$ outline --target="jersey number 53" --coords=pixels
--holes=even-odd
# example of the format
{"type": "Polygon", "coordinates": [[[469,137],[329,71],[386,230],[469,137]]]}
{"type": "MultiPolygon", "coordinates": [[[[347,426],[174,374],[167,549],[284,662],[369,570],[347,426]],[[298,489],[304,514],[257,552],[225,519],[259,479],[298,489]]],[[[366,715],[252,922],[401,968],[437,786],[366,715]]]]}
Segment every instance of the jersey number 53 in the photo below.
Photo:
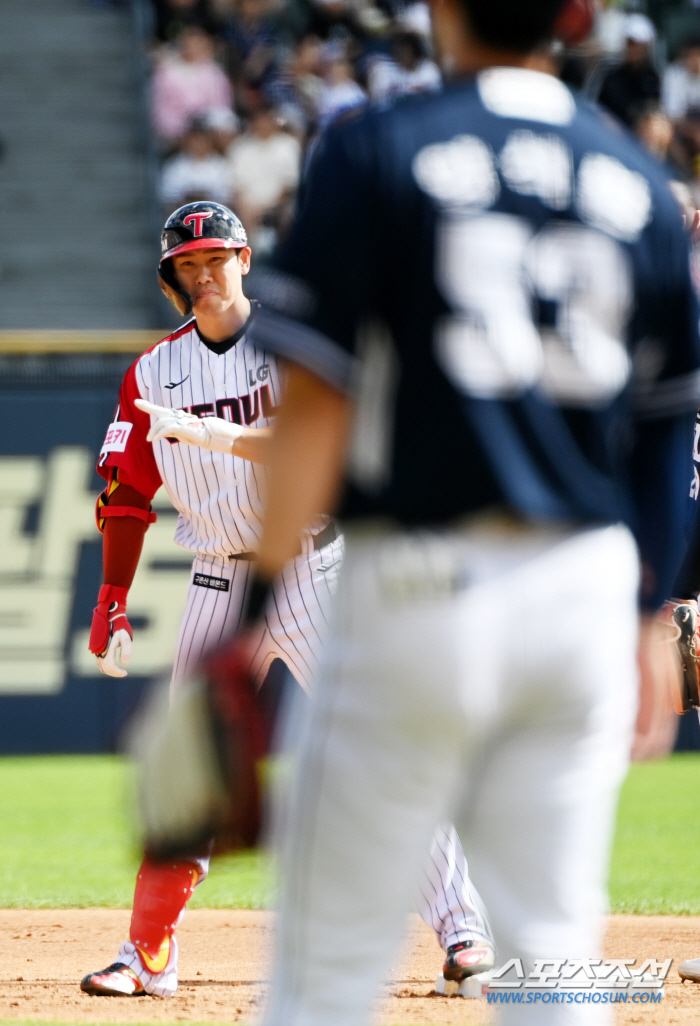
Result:
{"type": "Polygon", "coordinates": [[[436,342],[438,361],[454,384],[473,397],[488,399],[510,399],[535,386],[559,404],[588,406],[607,403],[624,388],[631,371],[625,338],[633,295],[629,258],[621,246],[604,233],[577,223],[550,221],[537,233],[528,221],[515,215],[493,212],[478,216],[444,215],[437,234],[437,282],[452,312],[438,324],[436,342]]]}

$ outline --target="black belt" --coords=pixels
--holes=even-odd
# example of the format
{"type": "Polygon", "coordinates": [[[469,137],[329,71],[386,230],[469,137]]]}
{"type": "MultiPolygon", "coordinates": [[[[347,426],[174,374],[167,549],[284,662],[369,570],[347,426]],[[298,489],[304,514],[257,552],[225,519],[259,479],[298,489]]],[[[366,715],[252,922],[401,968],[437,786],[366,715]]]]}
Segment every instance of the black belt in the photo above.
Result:
{"type": "MultiPolygon", "coordinates": [[[[335,541],[338,537],[338,531],[335,523],[332,520],[323,530],[312,536],[313,546],[314,550],[318,551],[335,541]]],[[[256,553],[248,552],[242,552],[228,555],[229,560],[254,561],[257,557],[256,553]]]]}

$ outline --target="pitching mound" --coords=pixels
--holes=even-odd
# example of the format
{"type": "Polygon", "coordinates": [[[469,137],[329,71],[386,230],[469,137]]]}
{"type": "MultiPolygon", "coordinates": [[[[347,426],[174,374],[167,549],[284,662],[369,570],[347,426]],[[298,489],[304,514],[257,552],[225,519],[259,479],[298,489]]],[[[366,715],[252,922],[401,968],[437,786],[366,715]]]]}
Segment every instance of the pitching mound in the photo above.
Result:
{"type": "MultiPolygon", "coordinates": [[[[82,994],[77,984],[83,975],[112,963],[128,930],[129,912],[92,909],[55,911],[0,910],[0,1019],[36,1020],[79,1023],[236,1022],[252,1023],[257,1018],[270,968],[272,914],[267,912],[206,910],[188,912],[179,931],[181,987],[176,996],[168,1000],[151,999],[92,998],[82,994]]],[[[691,1026],[700,1022],[700,986],[681,985],[674,966],[686,958],[700,956],[700,920],[689,917],[645,917],[617,916],[610,919],[606,952],[609,957],[674,957],[662,1005],[617,1007],[618,1022],[691,1026]]],[[[443,958],[433,935],[416,916],[410,926],[405,955],[396,970],[381,1009],[382,1024],[459,1024],[465,1026],[493,1021],[487,1002],[430,996],[443,958]]]]}

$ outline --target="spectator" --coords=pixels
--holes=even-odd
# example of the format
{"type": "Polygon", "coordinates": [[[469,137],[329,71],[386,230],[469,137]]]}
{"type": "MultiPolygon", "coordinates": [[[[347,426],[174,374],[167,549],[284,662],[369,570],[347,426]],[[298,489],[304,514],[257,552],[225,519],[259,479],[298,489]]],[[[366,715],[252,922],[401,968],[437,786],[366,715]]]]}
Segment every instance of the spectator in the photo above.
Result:
{"type": "Polygon", "coordinates": [[[411,32],[399,32],[394,35],[391,47],[391,57],[378,56],[371,62],[368,75],[368,88],[371,99],[376,102],[384,102],[401,95],[440,90],[442,80],[438,66],[427,58],[424,42],[420,36],[411,32]]]}
{"type": "Polygon", "coordinates": [[[229,107],[216,107],[206,112],[202,117],[202,122],[211,134],[216,151],[224,157],[239,132],[239,121],[236,115],[229,107]]]}
{"type": "Polygon", "coordinates": [[[155,34],[157,39],[162,42],[170,43],[177,39],[185,29],[194,26],[208,32],[214,28],[209,11],[207,0],[152,0],[155,12],[155,34]]]}
{"type": "Polygon", "coordinates": [[[328,43],[324,49],[324,84],[319,100],[319,126],[322,130],[339,115],[366,102],[367,96],[354,78],[352,66],[342,47],[336,43],[328,43]]]}
{"type": "Polygon", "coordinates": [[[262,90],[277,74],[277,54],[279,43],[275,27],[270,15],[272,0],[236,0],[232,14],[221,29],[221,34],[227,45],[230,71],[234,82],[242,88],[262,90]]]}
{"type": "Polygon", "coordinates": [[[153,121],[157,135],[162,142],[171,144],[179,139],[185,131],[191,118],[217,107],[232,107],[232,90],[227,77],[214,59],[213,39],[200,29],[191,26],[180,34],[176,54],[164,56],[156,68],[153,80],[153,121]]]}
{"type": "Polygon", "coordinates": [[[301,157],[301,147],[296,138],[281,129],[275,108],[263,104],[252,116],[248,130],[233,143],[228,152],[229,180],[235,210],[243,222],[257,254],[272,249],[275,232],[286,227],[292,212],[291,202],[299,181],[301,157]]]}
{"type": "Polygon", "coordinates": [[[617,0],[604,0],[597,13],[595,28],[595,39],[597,47],[602,54],[609,57],[619,57],[624,48],[627,25],[627,16],[622,3],[617,0]]]}
{"type": "Polygon", "coordinates": [[[682,49],[680,60],[668,66],[663,79],[663,105],[669,117],[675,121],[683,119],[691,108],[700,108],[700,37],[687,40],[682,49]]]}
{"type": "Polygon", "coordinates": [[[645,148],[662,163],[667,163],[670,149],[674,134],[673,124],[658,104],[651,102],[641,110],[635,124],[635,134],[645,148]]]}
{"type": "Polygon", "coordinates": [[[598,99],[600,103],[628,127],[633,127],[641,109],[651,101],[660,101],[660,77],[653,63],[652,50],[655,38],[655,31],[652,23],[645,15],[633,14],[627,17],[625,33],[626,39],[623,61],[605,75],[598,99]]]}
{"type": "Polygon", "coordinates": [[[225,203],[229,202],[229,182],[230,174],[227,160],[217,152],[212,133],[202,118],[194,118],[182,140],[180,152],[165,162],[161,176],[160,197],[168,215],[176,208],[186,203],[204,199],[225,203]]]}

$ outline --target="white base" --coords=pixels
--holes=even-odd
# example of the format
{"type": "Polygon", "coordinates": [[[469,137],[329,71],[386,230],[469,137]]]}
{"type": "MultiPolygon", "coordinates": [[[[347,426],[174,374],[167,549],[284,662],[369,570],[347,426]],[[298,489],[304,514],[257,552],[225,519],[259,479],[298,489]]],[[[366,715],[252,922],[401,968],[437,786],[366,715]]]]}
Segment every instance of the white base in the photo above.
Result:
{"type": "Polygon", "coordinates": [[[437,980],[435,987],[437,994],[449,997],[460,997],[468,999],[476,999],[485,997],[487,992],[491,973],[485,972],[465,978],[459,985],[456,981],[447,981],[441,973],[437,980]]]}

